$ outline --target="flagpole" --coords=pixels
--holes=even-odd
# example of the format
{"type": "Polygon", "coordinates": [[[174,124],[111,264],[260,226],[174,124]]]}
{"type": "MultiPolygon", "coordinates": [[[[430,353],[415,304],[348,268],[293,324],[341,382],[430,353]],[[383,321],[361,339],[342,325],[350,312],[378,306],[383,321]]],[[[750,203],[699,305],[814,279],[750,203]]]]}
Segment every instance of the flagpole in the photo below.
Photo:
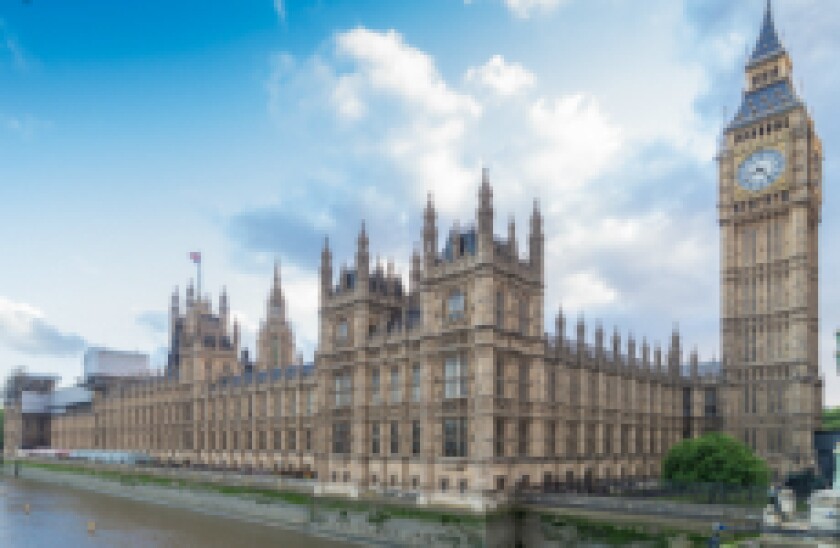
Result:
{"type": "Polygon", "coordinates": [[[196,261],[197,275],[197,294],[198,300],[200,303],[202,298],[201,287],[201,257],[199,252],[198,260],[196,261]]]}

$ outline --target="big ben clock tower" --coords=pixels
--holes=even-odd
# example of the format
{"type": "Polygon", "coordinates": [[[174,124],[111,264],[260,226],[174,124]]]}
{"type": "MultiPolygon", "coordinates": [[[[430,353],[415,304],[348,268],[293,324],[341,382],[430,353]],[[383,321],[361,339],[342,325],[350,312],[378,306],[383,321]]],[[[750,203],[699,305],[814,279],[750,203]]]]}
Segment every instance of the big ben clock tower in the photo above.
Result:
{"type": "Polygon", "coordinates": [[[725,431],[751,446],[779,476],[814,466],[813,431],[819,427],[822,405],[822,383],[819,372],[818,349],[818,235],[822,197],[822,147],[807,109],[793,87],[791,58],[779,40],[768,0],[760,35],[746,66],[746,83],[740,108],[725,130],[719,156],[719,220],[721,231],[721,319],[723,362],[725,381],[725,431]]]}

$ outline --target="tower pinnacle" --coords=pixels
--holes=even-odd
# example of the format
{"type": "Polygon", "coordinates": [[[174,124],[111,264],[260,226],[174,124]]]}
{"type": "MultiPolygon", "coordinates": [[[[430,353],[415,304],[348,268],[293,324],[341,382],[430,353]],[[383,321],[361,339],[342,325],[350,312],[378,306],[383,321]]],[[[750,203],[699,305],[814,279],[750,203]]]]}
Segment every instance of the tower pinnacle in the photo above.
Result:
{"type": "Polygon", "coordinates": [[[760,33],[754,49],[748,62],[748,67],[768,59],[785,51],[778,36],[774,21],[772,9],[771,0],[767,0],[765,12],[760,33]]]}

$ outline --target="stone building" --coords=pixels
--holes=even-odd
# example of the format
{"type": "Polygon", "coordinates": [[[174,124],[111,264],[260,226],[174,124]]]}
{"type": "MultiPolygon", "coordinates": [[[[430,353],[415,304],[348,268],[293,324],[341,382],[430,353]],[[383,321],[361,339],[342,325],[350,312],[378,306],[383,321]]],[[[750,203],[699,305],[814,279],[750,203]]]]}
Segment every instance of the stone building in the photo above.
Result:
{"type": "Polygon", "coordinates": [[[17,448],[32,448],[49,446],[51,442],[51,415],[46,405],[54,391],[58,378],[50,375],[32,375],[19,369],[12,372],[6,381],[4,389],[4,453],[9,454],[17,448]]]}
{"type": "Polygon", "coordinates": [[[475,223],[453,225],[439,247],[437,218],[431,196],[424,211],[423,251],[413,253],[407,288],[389,265],[372,264],[366,227],[359,232],[354,264],[335,272],[328,242],[321,252],[319,343],[314,363],[305,364],[295,357],[294,337],[286,313],[279,266],[275,271],[254,362],[240,346],[239,327],[230,320],[228,298],[223,290],[216,311],[188,285],[182,311],[180,294],[173,294],[170,307],[170,355],[165,374],[155,377],[120,378],[94,383],[91,401],[52,415],[48,445],[57,448],[145,452],[162,461],[217,468],[258,469],[316,477],[323,492],[354,494],[361,489],[414,491],[441,502],[465,492],[505,491],[517,485],[656,477],[662,456],[674,442],[718,427],[717,377],[700,374],[695,352],[684,367],[681,339],[675,331],[666,351],[630,337],[624,345],[616,331],[607,342],[602,326],[594,329],[594,344],[589,344],[582,318],[575,323],[575,337],[568,338],[565,317],[558,311],[552,336],[543,326],[544,281],[542,216],[536,202],[529,222],[528,250],[518,250],[513,220],[504,239],[494,235],[492,191],[486,170],[480,185],[475,223]]]}
{"type": "Polygon", "coordinates": [[[780,474],[815,466],[813,432],[820,427],[823,385],[819,372],[818,237],[822,199],[822,146],[807,108],[794,89],[791,58],[780,42],[768,2],[759,38],[745,68],[746,84],[741,105],[731,123],[725,128],[719,154],[719,219],[721,230],[721,335],[725,377],[726,431],[748,444],[780,474]]]}
{"type": "MultiPolygon", "coordinates": [[[[254,361],[240,346],[239,326],[230,319],[228,297],[223,290],[215,313],[209,300],[188,286],[183,305],[177,290],[170,302],[170,353],[165,375],[121,380],[96,385],[89,405],[51,416],[50,445],[64,449],[85,448],[146,452],[163,461],[218,468],[249,468],[316,477],[321,492],[353,494],[366,489],[411,491],[444,503],[469,493],[505,492],[515,486],[657,477],[663,456],[676,441],[723,429],[751,444],[780,474],[813,465],[812,434],[817,424],[821,398],[816,349],[816,242],[820,197],[820,144],[803,104],[792,93],[789,58],[777,41],[769,8],[757,47],[746,70],[749,78],[744,107],[726,130],[720,156],[723,378],[687,353],[675,328],[666,349],[595,326],[590,339],[582,318],[570,323],[558,309],[549,335],[546,327],[543,217],[536,201],[528,223],[527,250],[518,249],[515,222],[509,222],[506,238],[494,234],[493,193],[487,171],[482,173],[474,219],[441,232],[431,195],[423,213],[422,248],[412,253],[407,283],[389,266],[371,262],[369,235],[362,223],[352,266],[335,269],[328,240],[320,251],[319,338],[313,364],[297,358],[279,271],[276,266],[254,361]],[[767,185],[758,179],[775,164],[777,150],[787,166],[767,185]]],[[[7,411],[7,454],[27,445],[18,443],[21,412],[7,411]]]]}

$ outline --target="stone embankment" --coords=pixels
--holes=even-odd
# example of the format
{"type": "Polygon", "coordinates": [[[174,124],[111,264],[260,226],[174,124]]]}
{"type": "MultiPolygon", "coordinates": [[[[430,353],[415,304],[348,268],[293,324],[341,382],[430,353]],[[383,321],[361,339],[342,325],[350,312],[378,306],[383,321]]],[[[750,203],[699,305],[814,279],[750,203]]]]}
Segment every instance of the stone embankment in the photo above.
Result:
{"type": "MultiPolygon", "coordinates": [[[[187,476],[194,478],[195,474],[166,474],[172,476],[171,484],[133,479],[132,475],[126,474],[121,478],[114,474],[106,475],[102,466],[79,468],[78,472],[56,469],[45,463],[25,463],[19,467],[19,477],[25,480],[40,481],[146,503],[184,508],[203,513],[283,528],[305,534],[368,546],[512,546],[513,542],[507,538],[507,527],[502,522],[495,526],[483,516],[419,512],[396,512],[390,506],[359,501],[348,502],[315,498],[302,493],[307,486],[299,484],[297,492],[286,492],[277,497],[267,495],[262,488],[238,486],[234,487],[220,481],[216,484],[185,480],[187,476]]],[[[263,486],[266,478],[249,478],[252,486],[263,486]]],[[[14,475],[14,464],[6,462],[4,473],[14,475]]]]}
{"type": "MultiPolygon", "coordinates": [[[[705,534],[698,530],[698,523],[661,516],[630,516],[614,511],[600,512],[592,508],[554,508],[527,506],[480,514],[439,508],[420,508],[405,501],[397,502],[368,497],[351,500],[315,496],[314,483],[302,480],[228,473],[30,460],[18,464],[20,478],[45,482],[148,503],[188,509],[203,513],[283,528],[305,534],[368,546],[412,546],[505,547],[518,546],[575,547],[630,546],[638,548],[670,546],[674,547],[705,546],[709,529],[704,525],[705,534]]],[[[4,472],[13,475],[15,464],[6,462],[4,472]]]]}

